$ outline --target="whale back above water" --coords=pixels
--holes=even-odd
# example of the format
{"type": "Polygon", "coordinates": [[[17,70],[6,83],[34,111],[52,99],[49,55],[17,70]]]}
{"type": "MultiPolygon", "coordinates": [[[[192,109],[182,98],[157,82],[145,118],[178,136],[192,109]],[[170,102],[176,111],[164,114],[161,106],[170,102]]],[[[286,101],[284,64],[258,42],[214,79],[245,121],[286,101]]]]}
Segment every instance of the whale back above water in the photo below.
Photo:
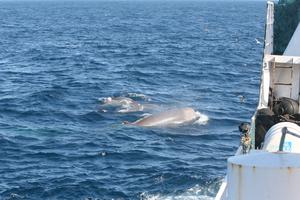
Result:
{"type": "Polygon", "coordinates": [[[188,107],[186,108],[174,109],[165,111],[155,114],[147,116],[132,123],[131,124],[133,125],[149,127],[154,126],[172,126],[181,125],[189,123],[192,123],[199,119],[200,115],[193,109],[188,107]]]}

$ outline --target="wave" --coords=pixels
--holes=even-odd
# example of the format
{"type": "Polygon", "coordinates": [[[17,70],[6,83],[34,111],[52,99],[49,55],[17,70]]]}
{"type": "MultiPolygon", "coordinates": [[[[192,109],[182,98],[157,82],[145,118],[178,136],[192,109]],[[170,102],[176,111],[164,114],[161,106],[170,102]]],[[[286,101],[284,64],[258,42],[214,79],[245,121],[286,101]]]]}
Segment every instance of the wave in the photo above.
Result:
{"type": "Polygon", "coordinates": [[[199,185],[195,185],[194,187],[188,189],[184,192],[180,194],[171,194],[167,195],[159,194],[149,194],[146,192],[142,193],[140,196],[140,200],[213,200],[214,198],[214,197],[203,194],[206,190],[210,189],[199,185]]]}

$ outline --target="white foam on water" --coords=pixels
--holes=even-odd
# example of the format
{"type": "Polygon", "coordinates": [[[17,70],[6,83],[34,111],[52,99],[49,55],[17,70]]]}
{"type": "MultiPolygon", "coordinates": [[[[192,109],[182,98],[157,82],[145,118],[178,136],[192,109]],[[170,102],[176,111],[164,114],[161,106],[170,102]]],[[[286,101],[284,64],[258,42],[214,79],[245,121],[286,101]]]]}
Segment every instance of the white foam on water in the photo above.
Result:
{"type": "Polygon", "coordinates": [[[200,118],[193,123],[195,124],[202,125],[206,125],[209,120],[209,117],[208,116],[197,111],[198,112],[196,112],[199,117],[200,118]]]}
{"type": "Polygon", "coordinates": [[[203,195],[204,190],[205,190],[202,186],[196,185],[194,187],[189,189],[181,194],[177,195],[167,195],[155,194],[157,195],[148,194],[145,192],[140,195],[140,199],[143,200],[213,200],[214,198],[214,197],[203,195]]]}
{"type": "Polygon", "coordinates": [[[175,196],[170,196],[154,195],[148,195],[150,196],[143,197],[142,200],[213,200],[214,198],[207,196],[202,195],[194,196],[183,195],[175,196]]]}

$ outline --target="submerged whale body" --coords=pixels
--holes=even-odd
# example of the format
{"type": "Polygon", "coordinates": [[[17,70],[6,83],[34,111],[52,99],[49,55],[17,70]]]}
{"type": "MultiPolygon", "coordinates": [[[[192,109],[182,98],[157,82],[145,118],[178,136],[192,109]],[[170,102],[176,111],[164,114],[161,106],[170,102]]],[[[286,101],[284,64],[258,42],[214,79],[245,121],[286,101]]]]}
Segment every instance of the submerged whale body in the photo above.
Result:
{"type": "Polygon", "coordinates": [[[127,122],[127,124],[128,124],[147,127],[160,126],[175,126],[192,123],[198,120],[200,117],[199,113],[194,110],[194,109],[188,107],[186,108],[174,109],[161,112],[156,114],[150,115],[131,123],[127,122]]]}
{"type": "Polygon", "coordinates": [[[122,106],[136,103],[133,99],[125,97],[109,97],[102,99],[102,101],[103,105],[108,106],[122,106]]]}
{"type": "Polygon", "coordinates": [[[127,112],[132,112],[141,111],[143,110],[143,106],[137,102],[130,98],[124,97],[107,97],[109,98],[104,98],[102,101],[102,107],[117,107],[121,108],[116,112],[126,113],[127,112]]]}
{"type": "Polygon", "coordinates": [[[158,105],[146,103],[140,103],[130,98],[126,97],[106,97],[108,98],[103,98],[101,101],[102,103],[101,107],[104,108],[115,108],[117,109],[116,112],[123,113],[137,112],[141,111],[145,111],[152,112],[160,109],[161,107],[158,105]]]}

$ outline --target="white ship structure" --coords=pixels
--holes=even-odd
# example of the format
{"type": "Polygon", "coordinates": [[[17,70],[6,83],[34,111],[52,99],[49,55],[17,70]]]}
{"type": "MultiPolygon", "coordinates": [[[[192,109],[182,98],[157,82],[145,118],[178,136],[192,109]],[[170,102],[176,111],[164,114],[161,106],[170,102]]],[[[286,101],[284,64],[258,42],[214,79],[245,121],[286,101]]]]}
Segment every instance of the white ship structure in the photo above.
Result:
{"type": "Polygon", "coordinates": [[[280,0],[276,2],[271,1],[267,2],[267,15],[266,20],[264,50],[261,73],[261,80],[259,100],[257,108],[254,115],[251,119],[251,123],[242,123],[239,127],[241,134],[241,143],[235,155],[229,158],[227,164],[227,175],[224,179],[214,200],[300,200],[300,98],[300,23],[300,0],[280,0]]]}

